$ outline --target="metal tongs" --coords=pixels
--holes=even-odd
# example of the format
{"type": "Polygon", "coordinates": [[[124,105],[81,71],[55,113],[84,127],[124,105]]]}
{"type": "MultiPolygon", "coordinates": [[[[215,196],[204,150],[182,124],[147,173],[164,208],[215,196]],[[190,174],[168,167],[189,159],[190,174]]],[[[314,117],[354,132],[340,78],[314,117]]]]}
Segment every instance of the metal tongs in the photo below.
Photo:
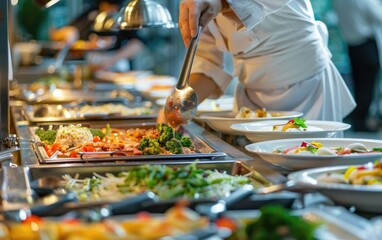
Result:
{"type": "Polygon", "coordinates": [[[176,87],[170,96],[167,98],[165,106],[165,114],[168,124],[174,128],[176,128],[179,126],[188,122],[195,116],[197,108],[197,97],[194,89],[189,86],[189,81],[190,73],[198,43],[202,29],[203,28],[199,26],[197,35],[191,39],[189,46],[186,52],[182,67],[176,87]]]}

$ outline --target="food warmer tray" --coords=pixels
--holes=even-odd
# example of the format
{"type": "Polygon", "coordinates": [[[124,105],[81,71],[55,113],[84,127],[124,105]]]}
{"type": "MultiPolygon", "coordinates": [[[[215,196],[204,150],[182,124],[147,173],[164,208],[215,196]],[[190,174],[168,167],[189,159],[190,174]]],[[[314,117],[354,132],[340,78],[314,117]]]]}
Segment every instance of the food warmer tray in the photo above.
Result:
{"type": "Polygon", "coordinates": [[[151,103],[146,101],[136,102],[130,102],[124,98],[112,98],[114,99],[109,99],[85,101],[75,102],[63,104],[41,104],[25,105],[22,110],[22,112],[27,121],[33,123],[37,123],[55,122],[59,123],[70,122],[80,122],[98,120],[153,120],[157,118],[159,108],[151,103]],[[131,109],[146,108],[151,111],[150,113],[137,115],[131,114],[125,115],[114,112],[94,113],[88,113],[80,114],[77,112],[77,108],[87,105],[92,106],[98,106],[104,104],[120,104],[131,109]]]}
{"type": "MultiPolygon", "coordinates": [[[[131,161],[140,162],[154,162],[161,163],[167,160],[182,160],[188,162],[192,162],[197,159],[201,161],[206,160],[216,160],[223,159],[228,155],[225,153],[220,151],[206,142],[202,138],[190,131],[190,128],[181,128],[180,131],[184,134],[189,136],[196,150],[196,153],[184,154],[174,154],[152,155],[147,155],[125,156],[118,155],[119,152],[101,152],[80,155],[80,158],[50,158],[46,153],[44,146],[39,140],[38,136],[34,134],[37,127],[30,127],[33,140],[32,141],[32,145],[37,155],[38,161],[42,164],[52,164],[75,163],[84,163],[107,162],[127,162],[131,161]]],[[[155,127],[155,123],[149,123],[145,124],[126,124],[115,127],[113,124],[113,128],[123,129],[134,128],[146,128],[155,127]]],[[[47,128],[50,126],[54,129],[58,129],[59,125],[41,125],[40,127],[47,128]]],[[[97,128],[97,124],[83,124],[83,126],[97,128]]]]}
{"type": "MultiPolygon", "coordinates": [[[[30,179],[29,179],[31,186],[40,178],[46,178],[50,176],[59,177],[68,174],[72,176],[79,175],[79,178],[91,177],[94,172],[101,175],[109,173],[116,175],[123,171],[127,171],[136,166],[130,166],[106,167],[96,169],[88,168],[71,168],[50,170],[33,168],[30,169],[30,179]]],[[[297,193],[282,191],[284,192],[265,194],[253,194],[230,207],[230,210],[255,209],[267,204],[272,203],[281,205],[290,208],[295,201],[301,196],[297,193]]],[[[272,185],[273,183],[255,170],[254,168],[247,165],[246,161],[235,161],[231,162],[228,162],[216,164],[207,164],[204,162],[197,162],[198,169],[217,170],[221,172],[226,172],[232,175],[236,175],[247,176],[253,180],[255,184],[255,188],[272,185]]],[[[53,216],[59,216],[70,211],[78,211],[100,207],[112,202],[105,200],[99,200],[101,201],[79,202],[68,202],[57,208],[49,211],[46,215],[53,216]]],[[[152,203],[146,204],[140,209],[136,209],[136,212],[143,211],[153,213],[163,213],[176,204],[179,199],[166,199],[158,200],[152,203]]],[[[193,209],[199,204],[209,203],[214,202],[219,199],[210,199],[205,198],[201,199],[189,199],[188,206],[193,209]]],[[[184,164],[179,164],[166,162],[162,162],[165,166],[178,167],[184,166],[184,164]]],[[[123,209],[121,209],[121,213],[117,212],[113,213],[116,215],[122,214],[123,209]]],[[[119,202],[116,199],[114,203],[119,202]]]]}

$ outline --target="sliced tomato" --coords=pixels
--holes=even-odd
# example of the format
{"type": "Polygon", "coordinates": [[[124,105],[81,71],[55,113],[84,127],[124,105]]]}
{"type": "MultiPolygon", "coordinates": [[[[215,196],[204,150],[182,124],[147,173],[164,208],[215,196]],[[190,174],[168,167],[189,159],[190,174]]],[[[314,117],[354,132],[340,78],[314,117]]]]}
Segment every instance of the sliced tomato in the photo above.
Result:
{"type": "Polygon", "coordinates": [[[230,218],[226,217],[222,217],[218,219],[217,219],[215,223],[216,223],[216,225],[220,228],[225,228],[229,229],[233,231],[236,230],[237,227],[235,221],[230,218]]]}
{"type": "Polygon", "coordinates": [[[83,146],[82,149],[84,152],[94,152],[95,150],[96,149],[92,146],[83,146]]]}
{"type": "Polygon", "coordinates": [[[51,146],[52,151],[54,152],[61,149],[61,144],[57,143],[53,143],[51,146]]]}
{"type": "Polygon", "coordinates": [[[93,142],[99,142],[103,140],[98,136],[94,136],[93,138],[93,142]]]}
{"type": "Polygon", "coordinates": [[[32,216],[27,216],[27,217],[24,221],[23,219],[23,223],[39,223],[43,222],[43,219],[41,217],[34,215],[30,215],[32,216]]]}
{"type": "Polygon", "coordinates": [[[44,147],[45,151],[51,150],[52,148],[52,146],[48,144],[44,144],[46,145],[44,147]]]}
{"type": "Polygon", "coordinates": [[[336,154],[341,155],[351,154],[351,150],[348,148],[341,148],[338,152],[338,153],[336,154]]]}
{"type": "Polygon", "coordinates": [[[75,151],[71,151],[69,155],[70,158],[77,158],[77,153],[75,151]]]}
{"type": "Polygon", "coordinates": [[[136,215],[137,219],[142,220],[150,220],[151,218],[151,214],[147,212],[143,212],[145,211],[141,212],[138,212],[136,215]]]}
{"type": "Polygon", "coordinates": [[[70,224],[78,224],[82,222],[78,219],[74,218],[69,218],[71,219],[65,219],[64,218],[63,223],[70,224]]]}
{"type": "Polygon", "coordinates": [[[283,154],[285,154],[292,150],[299,148],[297,147],[299,146],[294,146],[283,150],[282,153],[283,154]]]}
{"type": "Polygon", "coordinates": [[[49,158],[50,157],[51,157],[55,151],[54,151],[50,149],[49,149],[47,150],[46,151],[46,152],[49,158]]]}

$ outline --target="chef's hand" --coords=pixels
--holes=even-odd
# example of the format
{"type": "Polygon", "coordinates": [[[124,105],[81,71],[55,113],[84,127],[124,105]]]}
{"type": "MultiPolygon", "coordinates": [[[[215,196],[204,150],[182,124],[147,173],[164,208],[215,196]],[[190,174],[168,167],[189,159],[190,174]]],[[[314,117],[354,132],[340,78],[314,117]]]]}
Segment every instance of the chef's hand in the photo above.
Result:
{"type": "Polygon", "coordinates": [[[179,26],[185,46],[188,47],[191,38],[196,36],[197,32],[198,26],[205,26],[223,10],[227,6],[225,0],[183,0],[180,4],[179,22],[179,26]]]}

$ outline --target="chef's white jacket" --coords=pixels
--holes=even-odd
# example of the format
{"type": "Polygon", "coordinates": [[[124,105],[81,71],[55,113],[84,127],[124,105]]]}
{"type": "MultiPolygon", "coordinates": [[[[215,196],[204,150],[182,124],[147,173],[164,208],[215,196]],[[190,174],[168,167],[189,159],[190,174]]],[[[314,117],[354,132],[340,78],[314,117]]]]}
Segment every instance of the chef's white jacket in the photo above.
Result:
{"type": "Polygon", "coordinates": [[[268,110],[291,111],[302,111],[306,119],[334,120],[340,121],[355,108],[355,103],[346,85],[330,59],[331,55],[326,46],[327,36],[327,31],[323,24],[315,21],[309,0],[237,0],[232,2],[231,7],[246,27],[220,14],[205,28],[201,36],[192,71],[194,73],[202,73],[212,78],[223,93],[233,76],[224,70],[223,52],[232,53],[233,57],[234,71],[233,75],[238,77],[239,81],[235,94],[235,108],[245,106],[253,108],[264,107],[268,110]]]}

